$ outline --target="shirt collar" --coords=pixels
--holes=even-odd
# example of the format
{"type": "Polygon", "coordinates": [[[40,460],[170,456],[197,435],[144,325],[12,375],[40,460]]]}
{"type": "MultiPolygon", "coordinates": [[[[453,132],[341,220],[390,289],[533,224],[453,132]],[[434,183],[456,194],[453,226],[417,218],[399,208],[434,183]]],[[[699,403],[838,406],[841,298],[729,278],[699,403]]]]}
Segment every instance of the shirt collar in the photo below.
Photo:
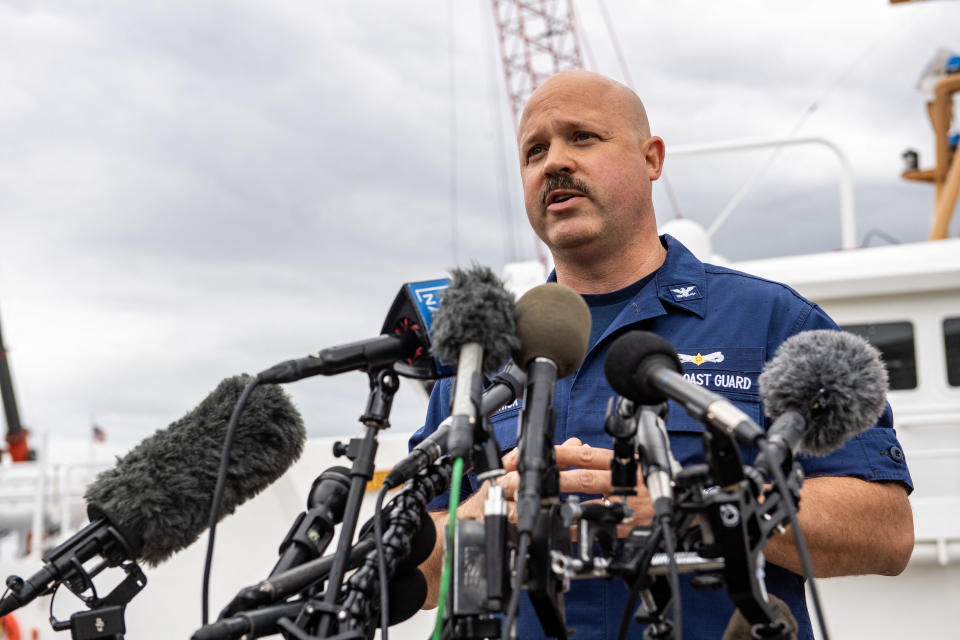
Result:
{"type": "MultiPolygon", "coordinates": [[[[649,296],[653,287],[660,302],[680,310],[688,312],[703,318],[706,310],[706,279],[703,263],[698,259],[680,242],[668,234],[663,234],[661,240],[667,250],[665,261],[657,271],[655,277],[634,298],[635,303],[649,296]]],[[[662,315],[662,309],[650,309],[649,305],[642,305],[649,310],[646,315],[662,315]]],[[[548,276],[547,282],[556,282],[556,273],[555,268],[548,276]]]]}
{"type": "Polygon", "coordinates": [[[694,314],[701,318],[705,317],[707,292],[704,265],[680,242],[666,233],[661,238],[667,249],[667,253],[664,264],[658,270],[655,279],[658,297],[665,304],[694,314]]]}

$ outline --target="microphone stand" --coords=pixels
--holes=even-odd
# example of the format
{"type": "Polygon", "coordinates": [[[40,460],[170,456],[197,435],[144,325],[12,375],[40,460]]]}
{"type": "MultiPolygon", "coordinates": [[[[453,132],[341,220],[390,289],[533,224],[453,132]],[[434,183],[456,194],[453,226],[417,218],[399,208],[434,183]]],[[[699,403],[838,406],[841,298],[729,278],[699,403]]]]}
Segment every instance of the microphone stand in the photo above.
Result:
{"type": "MultiPolygon", "coordinates": [[[[758,637],[780,640],[788,640],[790,631],[786,622],[781,619],[779,610],[768,601],[763,580],[765,559],[762,552],[770,536],[781,527],[786,517],[785,506],[776,491],[768,491],[762,504],[758,499],[763,486],[762,476],[742,464],[739,451],[731,436],[712,432],[708,430],[703,435],[706,458],[714,484],[719,486],[720,490],[703,496],[706,520],[725,561],[722,573],[723,580],[729,595],[736,606],[753,626],[753,633],[758,637]]],[[[794,499],[798,499],[800,478],[797,473],[791,473],[789,483],[794,499]]]]}
{"type": "Polygon", "coordinates": [[[305,607],[297,619],[296,626],[303,628],[312,622],[313,617],[318,614],[319,620],[316,638],[327,638],[337,614],[337,599],[341,589],[359,516],[359,512],[366,485],[373,478],[375,457],[378,446],[377,436],[380,430],[390,428],[389,416],[394,396],[399,386],[399,378],[391,366],[369,371],[370,390],[365,411],[359,420],[367,427],[364,437],[351,439],[346,447],[339,442],[334,445],[334,455],[347,457],[353,461],[350,486],[333,565],[328,578],[322,603],[315,603],[322,606],[305,607]]]}

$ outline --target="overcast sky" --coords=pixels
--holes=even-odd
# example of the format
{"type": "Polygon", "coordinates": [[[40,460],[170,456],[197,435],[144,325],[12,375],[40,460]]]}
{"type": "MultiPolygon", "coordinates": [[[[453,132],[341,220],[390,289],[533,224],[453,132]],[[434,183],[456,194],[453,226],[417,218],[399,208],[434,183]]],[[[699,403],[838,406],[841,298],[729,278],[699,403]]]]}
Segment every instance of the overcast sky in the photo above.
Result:
{"type": "MultiPolygon", "coordinates": [[[[452,265],[478,261],[500,271],[507,261],[534,259],[534,245],[522,211],[512,136],[489,0],[269,2],[24,2],[0,2],[0,314],[23,421],[35,431],[86,439],[93,416],[114,442],[136,442],[194,407],[223,378],[328,346],[376,335],[396,290],[405,282],[442,277],[452,265]]],[[[902,150],[915,147],[925,165],[932,161],[932,136],[916,79],[938,47],[960,50],[960,3],[931,2],[892,6],[879,0],[785,2],[606,1],[634,86],[646,102],[653,128],[667,142],[667,173],[682,215],[708,224],[768,154],[754,152],[707,159],[670,158],[670,146],[796,134],[829,137],[850,156],[856,182],[859,240],[872,228],[905,242],[926,237],[933,189],[900,180],[902,150]]],[[[836,160],[819,148],[782,153],[734,217],[714,238],[715,249],[733,260],[834,249],[840,244],[836,160]]],[[[355,434],[366,395],[366,376],[354,373],[289,386],[312,435],[355,434]]],[[[626,81],[596,1],[576,2],[593,69],[626,81]]],[[[417,428],[425,404],[406,385],[392,413],[396,431],[417,428]]],[[[661,221],[676,212],[659,183],[654,194],[661,221]]]]}

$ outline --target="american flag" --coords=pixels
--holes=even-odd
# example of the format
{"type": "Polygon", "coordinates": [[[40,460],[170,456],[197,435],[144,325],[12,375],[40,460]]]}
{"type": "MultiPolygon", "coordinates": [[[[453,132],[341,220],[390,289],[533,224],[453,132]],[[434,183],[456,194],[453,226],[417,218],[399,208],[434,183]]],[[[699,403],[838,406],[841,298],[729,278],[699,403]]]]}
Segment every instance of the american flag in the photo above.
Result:
{"type": "Polygon", "coordinates": [[[98,424],[94,423],[92,426],[92,438],[94,442],[105,442],[106,438],[106,433],[98,424]]]}

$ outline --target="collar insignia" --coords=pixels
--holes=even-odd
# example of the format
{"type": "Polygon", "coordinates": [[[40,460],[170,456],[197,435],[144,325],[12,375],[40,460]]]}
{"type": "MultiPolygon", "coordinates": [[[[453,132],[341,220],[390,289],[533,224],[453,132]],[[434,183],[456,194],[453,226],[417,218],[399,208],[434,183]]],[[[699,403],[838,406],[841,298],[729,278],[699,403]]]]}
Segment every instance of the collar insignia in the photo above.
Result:
{"type": "Polygon", "coordinates": [[[680,285],[670,288],[670,290],[675,302],[682,302],[702,298],[700,292],[695,284],[688,284],[686,285],[680,285]]]}

